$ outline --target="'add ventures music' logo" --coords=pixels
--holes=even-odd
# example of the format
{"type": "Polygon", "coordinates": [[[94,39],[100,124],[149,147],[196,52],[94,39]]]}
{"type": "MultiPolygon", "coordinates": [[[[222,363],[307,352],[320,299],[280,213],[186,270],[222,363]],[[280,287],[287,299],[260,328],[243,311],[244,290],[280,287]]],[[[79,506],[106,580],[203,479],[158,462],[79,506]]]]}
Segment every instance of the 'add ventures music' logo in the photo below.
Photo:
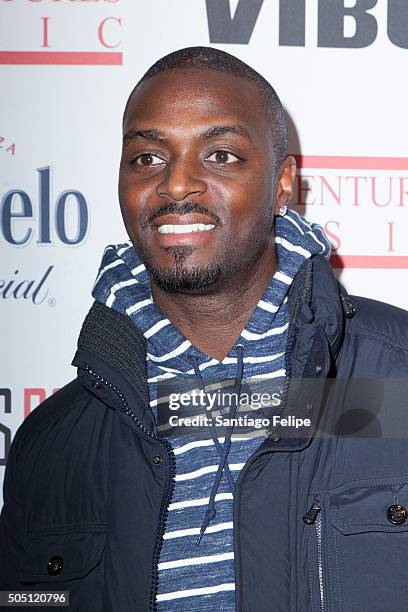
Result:
{"type": "Polygon", "coordinates": [[[122,19],[119,13],[119,0],[0,0],[1,21],[0,30],[1,45],[0,50],[0,64],[49,65],[122,65],[121,36],[122,19]]]}

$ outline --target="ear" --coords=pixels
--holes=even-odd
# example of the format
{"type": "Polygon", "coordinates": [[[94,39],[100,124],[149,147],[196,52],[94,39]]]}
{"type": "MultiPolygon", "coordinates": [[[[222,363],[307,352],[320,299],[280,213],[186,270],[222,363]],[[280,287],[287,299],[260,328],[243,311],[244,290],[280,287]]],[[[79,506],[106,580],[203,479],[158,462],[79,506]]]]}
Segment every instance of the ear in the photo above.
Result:
{"type": "Polygon", "coordinates": [[[280,166],[280,174],[277,182],[277,186],[275,202],[275,215],[279,215],[279,208],[287,204],[291,199],[293,195],[293,187],[296,174],[296,162],[294,157],[289,155],[283,161],[280,166]]]}

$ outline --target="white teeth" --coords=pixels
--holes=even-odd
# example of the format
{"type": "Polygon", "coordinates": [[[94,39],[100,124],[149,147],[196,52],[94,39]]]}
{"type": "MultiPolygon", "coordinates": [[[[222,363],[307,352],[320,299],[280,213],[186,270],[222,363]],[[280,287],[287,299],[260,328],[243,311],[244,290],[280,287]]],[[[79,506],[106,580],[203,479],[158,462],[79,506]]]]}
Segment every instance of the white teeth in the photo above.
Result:
{"type": "Polygon", "coordinates": [[[212,224],[204,224],[199,223],[195,224],[179,224],[175,225],[165,224],[157,227],[160,233],[177,233],[181,234],[202,231],[207,231],[212,229],[216,226],[212,224]]]}

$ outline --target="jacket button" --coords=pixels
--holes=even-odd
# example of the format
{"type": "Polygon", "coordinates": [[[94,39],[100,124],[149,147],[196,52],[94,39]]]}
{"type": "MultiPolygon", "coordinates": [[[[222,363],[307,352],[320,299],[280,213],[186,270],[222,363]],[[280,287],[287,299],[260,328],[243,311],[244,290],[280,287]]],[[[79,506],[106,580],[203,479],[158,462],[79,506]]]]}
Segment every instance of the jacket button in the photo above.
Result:
{"type": "Polygon", "coordinates": [[[92,384],[93,388],[95,388],[97,390],[101,389],[101,385],[98,381],[94,381],[92,384]]]}
{"type": "Polygon", "coordinates": [[[387,513],[387,517],[390,522],[396,525],[403,524],[407,520],[408,516],[408,511],[404,506],[400,505],[393,505],[388,508],[387,513]]]}
{"type": "Polygon", "coordinates": [[[152,460],[155,465],[161,465],[163,462],[163,457],[160,455],[155,455],[152,460]]]}
{"type": "Polygon", "coordinates": [[[280,438],[279,434],[275,433],[274,432],[271,436],[271,438],[272,442],[276,443],[280,441],[281,438],[280,438]]]}
{"type": "Polygon", "coordinates": [[[60,574],[63,568],[63,560],[62,558],[58,556],[53,556],[48,562],[47,569],[49,574],[53,576],[60,574]]]}

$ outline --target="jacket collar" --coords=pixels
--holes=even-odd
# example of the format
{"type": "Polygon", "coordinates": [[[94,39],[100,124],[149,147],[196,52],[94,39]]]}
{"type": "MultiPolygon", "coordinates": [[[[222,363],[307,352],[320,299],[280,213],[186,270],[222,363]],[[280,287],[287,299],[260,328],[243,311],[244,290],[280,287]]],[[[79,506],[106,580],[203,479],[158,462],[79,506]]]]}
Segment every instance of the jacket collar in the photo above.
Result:
{"type": "Polygon", "coordinates": [[[330,265],[326,259],[318,255],[306,261],[294,279],[288,298],[289,320],[291,326],[295,326],[298,333],[304,326],[312,325],[321,327],[329,345],[331,355],[335,358],[341,346],[344,330],[344,314],[342,305],[341,296],[347,295],[344,289],[338,282],[330,265]]]}
{"type": "MultiPolygon", "coordinates": [[[[155,429],[154,419],[149,406],[149,394],[147,380],[146,353],[146,342],[141,331],[135,326],[129,317],[95,301],[84,321],[78,340],[78,347],[71,365],[78,367],[78,374],[83,385],[113,408],[123,410],[123,397],[143,427],[154,433],[155,429]]],[[[288,356],[287,369],[292,376],[303,376],[304,371],[317,329],[326,340],[332,358],[336,356],[342,341],[344,316],[340,298],[339,285],[329,264],[323,257],[315,256],[304,263],[293,282],[288,295],[289,319],[289,329],[288,342],[292,342],[293,347],[288,347],[288,356]]]]}
{"type": "Polygon", "coordinates": [[[146,352],[146,343],[142,334],[127,315],[119,313],[103,304],[95,301],[87,315],[82,326],[78,341],[77,350],[72,361],[72,365],[78,368],[78,375],[83,385],[110,406],[123,412],[124,406],[123,398],[138,420],[149,431],[154,431],[154,421],[149,405],[149,397],[147,381],[146,352]]]}

